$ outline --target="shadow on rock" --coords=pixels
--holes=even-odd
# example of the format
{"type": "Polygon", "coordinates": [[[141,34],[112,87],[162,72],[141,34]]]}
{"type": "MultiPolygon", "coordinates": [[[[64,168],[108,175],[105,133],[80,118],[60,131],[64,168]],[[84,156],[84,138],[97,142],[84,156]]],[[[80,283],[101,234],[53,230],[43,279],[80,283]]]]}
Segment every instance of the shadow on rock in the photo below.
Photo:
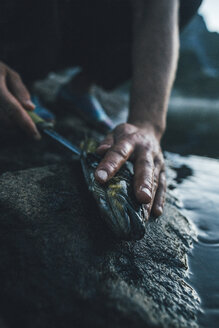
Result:
{"type": "Polygon", "coordinates": [[[170,195],[168,195],[164,215],[157,220],[150,219],[145,237],[139,242],[122,242],[115,239],[108,230],[98,213],[96,206],[88,194],[83,178],[79,161],[74,161],[70,164],[57,164],[3,174],[0,179],[0,229],[1,233],[0,246],[0,305],[2,318],[8,328],[18,327],[29,328],[58,327],[145,327],[197,327],[196,318],[197,311],[200,307],[199,300],[195,292],[184,280],[188,271],[186,254],[192,246],[192,230],[187,220],[178,211],[170,195]]]}

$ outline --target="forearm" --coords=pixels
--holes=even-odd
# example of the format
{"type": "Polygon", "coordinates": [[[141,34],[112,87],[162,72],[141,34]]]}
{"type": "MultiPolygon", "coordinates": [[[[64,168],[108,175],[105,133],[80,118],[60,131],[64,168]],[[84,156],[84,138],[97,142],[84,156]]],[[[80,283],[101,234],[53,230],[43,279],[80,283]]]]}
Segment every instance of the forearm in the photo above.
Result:
{"type": "Polygon", "coordinates": [[[133,72],[131,92],[130,107],[128,122],[142,126],[150,124],[154,127],[160,138],[165,130],[166,122],[166,115],[169,97],[172,85],[174,80],[177,63],[179,43],[178,30],[178,0],[136,0],[134,4],[133,43],[133,72]]]}

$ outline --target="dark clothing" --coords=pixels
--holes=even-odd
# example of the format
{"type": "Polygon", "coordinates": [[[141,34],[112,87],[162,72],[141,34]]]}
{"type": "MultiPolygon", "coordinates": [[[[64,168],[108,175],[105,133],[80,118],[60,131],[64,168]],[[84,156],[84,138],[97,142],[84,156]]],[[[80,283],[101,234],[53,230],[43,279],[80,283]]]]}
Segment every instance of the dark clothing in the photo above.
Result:
{"type": "MultiPolygon", "coordinates": [[[[0,0],[0,60],[6,63],[19,73],[28,82],[41,77],[53,70],[70,66],[82,66],[87,73],[94,79],[96,83],[102,85],[106,88],[111,88],[131,77],[131,56],[132,34],[132,11],[131,2],[124,0],[42,0],[35,1],[24,0],[0,0]]],[[[181,0],[180,15],[180,27],[184,26],[197,10],[202,0],[181,0]]]]}

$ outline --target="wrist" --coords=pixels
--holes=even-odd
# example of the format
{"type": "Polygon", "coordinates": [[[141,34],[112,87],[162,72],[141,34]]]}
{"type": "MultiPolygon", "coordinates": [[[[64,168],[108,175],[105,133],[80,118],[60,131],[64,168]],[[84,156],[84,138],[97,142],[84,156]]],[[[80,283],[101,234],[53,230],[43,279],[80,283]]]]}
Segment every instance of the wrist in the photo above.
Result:
{"type": "Polygon", "coordinates": [[[154,131],[155,135],[160,139],[161,139],[164,133],[166,126],[166,115],[167,107],[166,103],[162,100],[158,101],[156,98],[156,102],[152,103],[150,102],[149,104],[144,101],[140,101],[138,97],[138,102],[133,100],[133,97],[132,100],[130,104],[130,107],[128,119],[128,123],[129,123],[144,129],[145,128],[154,131]]]}
{"type": "Polygon", "coordinates": [[[141,120],[141,121],[134,119],[128,118],[127,123],[131,124],[143,130],[145,130],[148,132],[146,133],[151,133],[155,135],[156,138],[160,141],[165,131],[165,126],[160,126],[162,125],[157,124],[154,122],[147,120],[141,120]]]}

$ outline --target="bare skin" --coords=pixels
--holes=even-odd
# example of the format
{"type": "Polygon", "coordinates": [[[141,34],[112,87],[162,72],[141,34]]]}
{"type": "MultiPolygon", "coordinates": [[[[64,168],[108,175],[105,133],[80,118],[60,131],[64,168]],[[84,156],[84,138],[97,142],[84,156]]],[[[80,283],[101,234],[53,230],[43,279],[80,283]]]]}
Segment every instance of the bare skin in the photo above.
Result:
{"type": "Polygon", "coordinates": [[[105,155],[98,167],[95,174],[96,178],[100,183],[104,183],[110,179],[117,172],[127,159],[131,159],[134,164],[134,189],[137,200],[145,205],[149,215],[152,209],[153,216],[158,216],[162,214],[164,205],[166,185],[163,156],[160,146],[160,141],[165,129],[167,108],[169,97],[175,74],[178,56],[178,0],[151,0],[145,1],[141,0],[137,0],[133,2],[134,21],[133,34],[134,38],[133,47],[133,72],[130,107],[128,122],[116,127],[113,132],[106,137],[97,150],[98,153],[105,155]]]}
{"type": "Polygon", "coordinates": [[[31,101],[29,92],[23,83],[19,74],[10,68],[4,63],[0,62],[0,119],[7,124],[12,124],[19,127],[23,130],[30,136],[38,141],[40,139],[40,135],[35,125],[27,114],[27,110],[33,110],[35,106],[31,101]]]}
{"type": "MultiPolygon", "coordinates": [[[[134,188],[136,197],[139,202],[145,205],[149,215],[151,211],[156,217],[162,214],[165,198],[166,185],[163,156],[160,146],[160,141],[165,130],[167,106],[177,64],[178,50],[178,0],[133,0],[133,13],[134,17],[133,36],[133,71],[130,107],[128,122],[117,126],[103,141],[97,150],[103,157],[95,173],[96,178],[100,183],[104,183],[114,176],[127,159],[132,160],[134,165],[134,188]]],[[[35,139],[40,139],[40,134],[25,110],[33,110],[34,106],[31,102],[29,93],[18,74],[6,65],[0,61],[0,118],[8,122],[12,122],[24,130],[27,134],[35,139]]]]}
{"type": "Polygon", "coordinates": [[[95,176],[100,180],[105,182],[114,176],[114,175],[125,162],[127,159],[131,159],[134,164],[134,188],[136,197],[140,203],[147,204],[146,208],[149,214],[154,203],[153,211],[154,215],[158,216],[162,214],[165,198],[165,189],[166,185],[165,181],[164,162],[158,139],[151,125],[140,127],[128,123],[117,126],[112,133],[107,136],[98,148],[97,151],[101,156],[105,154],[104,158],[99,165],[95,176]]]}

